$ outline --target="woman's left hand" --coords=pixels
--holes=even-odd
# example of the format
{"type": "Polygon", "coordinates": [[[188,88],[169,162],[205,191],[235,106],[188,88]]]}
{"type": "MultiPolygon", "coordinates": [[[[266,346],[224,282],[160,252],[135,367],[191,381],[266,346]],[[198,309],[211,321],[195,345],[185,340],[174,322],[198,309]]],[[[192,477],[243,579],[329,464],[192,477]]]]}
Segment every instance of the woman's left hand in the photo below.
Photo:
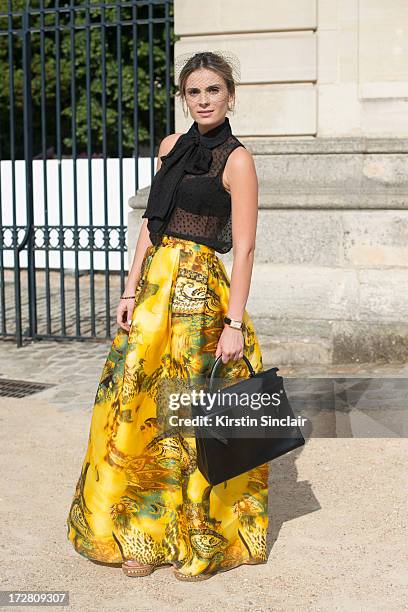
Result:
{"type": "Polygon", "coordinates": [[[243,357],[244,339],[242,330],[232,328],[228,325],[225,325],[218,342],[215,357],[217,358],[222,354],[222,363],[227,363],[230,359],[235,360],[241,359],[243,357]]]}

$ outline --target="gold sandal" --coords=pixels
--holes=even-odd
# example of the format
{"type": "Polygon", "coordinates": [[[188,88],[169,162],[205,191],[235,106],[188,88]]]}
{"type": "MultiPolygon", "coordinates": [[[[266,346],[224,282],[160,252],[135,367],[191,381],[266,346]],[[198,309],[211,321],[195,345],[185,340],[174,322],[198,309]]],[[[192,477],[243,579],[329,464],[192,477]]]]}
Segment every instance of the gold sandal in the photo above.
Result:
{"type": "Polygon", "coordinates": [[[146,564],[130,565],[125,561],[122,565],[122,569],[125,575],[130,577],[137,576],[146,576],[150,574],[154,571],[157,566],[153,564],[146,564]]]}
{"type": "Polygon", "coordinates": [[[208,574],[190,575],[186,575],[180,572],[176,569],[173,570],[174,575],[178,580],[183,581],[200,581],[208,579],[215,575],[216,574],[208,574]]]}

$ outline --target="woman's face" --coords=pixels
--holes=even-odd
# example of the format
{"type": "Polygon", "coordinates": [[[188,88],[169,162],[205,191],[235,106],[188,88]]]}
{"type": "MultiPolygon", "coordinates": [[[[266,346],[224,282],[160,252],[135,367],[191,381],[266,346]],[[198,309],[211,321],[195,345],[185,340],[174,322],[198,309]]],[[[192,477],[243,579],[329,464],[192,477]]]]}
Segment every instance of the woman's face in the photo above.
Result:
{"type": "Polygon", "coordinates": [[[186,102],[191,116],[205,132],[224,122],[226,114],[228,110],[228,104],[232,103],[232,99],[229,95],[226,84],[223,78],[214,71],[208,69],[202,68],[196,70],[188,76],[185,88],[185,92],[186,102]]]}

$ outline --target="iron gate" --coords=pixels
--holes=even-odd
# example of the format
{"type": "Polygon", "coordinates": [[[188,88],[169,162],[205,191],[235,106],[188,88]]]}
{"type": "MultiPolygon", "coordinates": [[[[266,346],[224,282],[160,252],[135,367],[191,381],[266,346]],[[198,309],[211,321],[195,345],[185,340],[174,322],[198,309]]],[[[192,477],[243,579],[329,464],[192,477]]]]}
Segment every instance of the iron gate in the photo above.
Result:
{"type": "Polygon", "coordinates": [[[23,339],[108,339],[116,326],[116,307],[125,283],[125,256],[127,249],[127,228],[125,220],[125,204],[140,186],[139,160],[146,158],[149,183],[154,174],[154,159],[158,141],[173,130],[172,83],[173,5],[171,0],[81,1],[38,0],[35,7],[24,1],[0,0],[0,271],[0,336],[16,338],[17,346],[22,346],[23,339]]]}

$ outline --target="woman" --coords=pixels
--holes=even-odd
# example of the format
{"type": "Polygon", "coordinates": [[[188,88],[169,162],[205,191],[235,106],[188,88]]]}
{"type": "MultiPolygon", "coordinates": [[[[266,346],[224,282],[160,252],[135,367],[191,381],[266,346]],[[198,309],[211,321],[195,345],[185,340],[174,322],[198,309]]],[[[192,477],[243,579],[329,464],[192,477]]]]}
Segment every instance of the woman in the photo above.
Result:
{"type": "Polygon", "coordinates": [[[169,135],[161,141],[155,175],[127,283],[117,311],[118,327],[98,385],[86,454],[67,521],[69,537],[78,553],[92,560],[121,564],[127,576],[145,576],[161,565],[173,564],[175,576],[181,580],[201,580],[239,565],[266,562],[266,534],[268,523],[268,463],[213,487],[208,483],[197,467],[195,440],[176,433],[167,437],[159,428],[158,410],[164,381],[194,381],[208,374],[217,356],[223,357],[216,375],[226,380],[249,376],[243,353],[257,372],[263,369],[261,350],[250,318],[245,308],[251,280],[257,223],[257,178],[252,156],[232,133],[227,114],[235,100],[234,69],[221,53],[203,52],[189,58],[179,75],[179,92],[194,121],[187,133],[169,135]],[[233,247],[234,261],[230,280],[217,252],[225,253],[233,247]]]}

